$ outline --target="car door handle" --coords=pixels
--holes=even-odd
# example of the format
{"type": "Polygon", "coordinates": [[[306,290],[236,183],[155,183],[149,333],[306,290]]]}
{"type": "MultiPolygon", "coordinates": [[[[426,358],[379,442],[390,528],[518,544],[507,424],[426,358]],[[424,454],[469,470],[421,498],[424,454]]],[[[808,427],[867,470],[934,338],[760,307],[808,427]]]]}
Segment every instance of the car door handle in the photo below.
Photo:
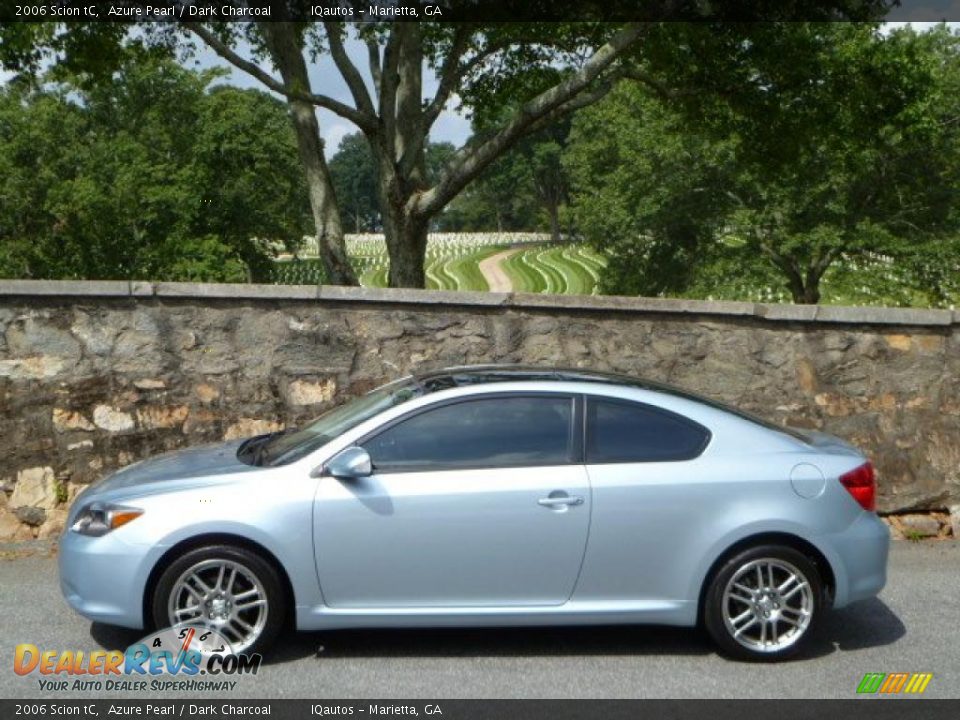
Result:
{"type": "Polygon", "coordinates": [[[562,496],[560,497],[552,497],[542,498],[538,500],[538,504],[545,507],[570,506],[578,506],[584,503],[583,497],[575,496],[562,496]]]}

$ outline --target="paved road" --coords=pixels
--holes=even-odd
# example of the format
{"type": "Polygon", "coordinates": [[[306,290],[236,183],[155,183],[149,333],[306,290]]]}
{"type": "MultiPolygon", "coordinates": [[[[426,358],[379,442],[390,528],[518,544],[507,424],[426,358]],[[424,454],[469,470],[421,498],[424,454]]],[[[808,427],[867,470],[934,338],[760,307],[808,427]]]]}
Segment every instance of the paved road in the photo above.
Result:
{"type": "MultiPolygon", "coordinates": [[[[231,697],[379,698],[534,697],[850,697],[864,672],[934,672],[926,696],[960,698],[960,543],[894,544],[888,586],[881,597],[831,614],[812,653],[800,660],[773,666],[734,663],[717,656],[708,641],[696,630],[661,628],[610,628],[459,631],[346,631],[287,635],[282,647],[256,677],[241,677],[231,697]]],[[[104,692],[57,694],[39,692],[36,677],[17,677],[12,671],[13,646],[30,641],[45,650],[123,648],[139,635],[85,622],[66,607],[57,588],[55,560],[41,556],[0,562],[0,639],[0,697],[144,697],[158,693],[104,692]]]]}
{"type": "Polygon", "coordinates": [[[486,280],[491,292],[511,292],[513,288],[511,280],[503,268],[501,262],[520,251],[520,248],[512,248],[493,255],[481,261],[478,265],[479,270],[486,280]]]}

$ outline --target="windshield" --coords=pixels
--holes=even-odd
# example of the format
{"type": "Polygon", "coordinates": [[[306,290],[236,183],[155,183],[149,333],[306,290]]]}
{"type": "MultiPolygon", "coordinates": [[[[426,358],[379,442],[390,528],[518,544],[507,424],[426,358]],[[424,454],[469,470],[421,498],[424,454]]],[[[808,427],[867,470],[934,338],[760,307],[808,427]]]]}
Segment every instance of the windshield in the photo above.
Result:
{"type": "Polygon", "coordinates": [[[260,437],[247,442],[238,451],[238,457],[246,462],[267,466],[285,465],[298,460],[363,422],[386,410],[423,394],[423,388],[412,378],[406,378],[380,387],[329,410],[302,428],[260,437]]]}

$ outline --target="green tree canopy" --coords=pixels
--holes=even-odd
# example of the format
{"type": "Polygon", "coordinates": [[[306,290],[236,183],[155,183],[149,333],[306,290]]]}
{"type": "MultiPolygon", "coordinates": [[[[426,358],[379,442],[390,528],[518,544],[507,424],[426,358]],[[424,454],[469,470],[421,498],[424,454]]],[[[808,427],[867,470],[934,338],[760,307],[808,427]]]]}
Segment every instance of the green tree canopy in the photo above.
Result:
{"type": "MultiPolygon", "coordinates": [[[[574,179],[577,215],[588,238],[616,258],[607,280],[609,290],[632,292],[685,292],[711,275],[719,278],[736,261],[746,277],[778,274],[796,302],[818,302],[822,276],[836,261],[895,264],[895,271],[875,275],[926,286],[934,303],[941,299],[954,263],[936,278],[934,258],[955,241],[958,229],[960,143],[957,38],[945,29],[919,35],[909,30],[883,35],[870,25],[803,25],[781,35],[780,47],[767,36],[725,54],[731,65],[698,78],[695,66],[670,95],[654,98],[639,86],[626,87],[578,117],[567,162],[574,179]],[[722,77],[740,77],[740,82],[717,85],[722,77]]],[[[723,42],[723,37],[697,37],[705,43],[723,42]]]]}
{"type": "Polygon", "coordinates": [[[56,84],[33,88],[15,83],[0,90],[0,234],[0,272],[13,277],[244,280],[265,270],[269,243],[297,243],[307,228],[308,209],[293,137],[283,104],[258,91],[210,87],[217,73],[188,71],[172,62],[147,57],[127,65],[108,83],[85,85],[62,76],[56,84]]]}
{"type": "MultiPolygon", "coordinates": [[[[127,58],[131,45],[179,56],[194,49],[197,40],[286,100],[295,132],[322,259],[331,282],[355,284],[357,279],[346,256],[341,219],[319,132],[316,108],[325,109],[354,124],[368,142],[377,164],[378,198],[390,261],[389,280],[392,286],[423,286],[427,230],[454,198],[519,141],[603,97],[624,77],[640,78],[659,91],[689,70],[681,67],[693,40],[680,37],[680,53],[671,44],[678,32],[659,22],[615,23],[591,22],[522,23],[424,22],[301,23],[293,13],[306,5],[299,1],[277,5],[270,22],[202,22],[146,23],[130,34],[122,24],[74,22],[0,25],[0,62],[13,71],[35,72],[47,57],[93,81],[108,75],[127,58]],[[457,150],[434,179],[427,175],[427,148],[431,129],[443,111],[454,103],[475,116],[490,132],[457,150]],[[330,56],[351,97],[346,101],[313,89],[307,65],[321,55],[330,56]],[[346,46],[348,37],[366,45],[366,63],[358,64],[346,46]],[[437,91],[424,98],[424,69],[430,67],[437,78],[437,91]]],[[[745,17],[756,20],[787,18],[800,12],[831,20],[878,18],[888,9],[889,0],[831,0],[817,3],[764,3],[746,8],[713,3],[642,3],[638,10],[652,20],[745,17]]],[[[736,70],[737,53],[750,39],[750,25],[735,24],[741,42],[715,42],[711,48],[730,57],[695,56],[696,66],[736,70]]],[[[703,30],[690,31],[691,37],[703,44],[703,30]]],[[[715,27],[702,22],[708,37],[715,27]]]]}
{"type": "Polygon", "coordinates": [[[360,132],[344,136],[336,152],[329,162],[330,172],[333,186],[344,227],[357,233],[376,231],[380,224],[379,213],[377,167],[368,143],[360,132]]]}

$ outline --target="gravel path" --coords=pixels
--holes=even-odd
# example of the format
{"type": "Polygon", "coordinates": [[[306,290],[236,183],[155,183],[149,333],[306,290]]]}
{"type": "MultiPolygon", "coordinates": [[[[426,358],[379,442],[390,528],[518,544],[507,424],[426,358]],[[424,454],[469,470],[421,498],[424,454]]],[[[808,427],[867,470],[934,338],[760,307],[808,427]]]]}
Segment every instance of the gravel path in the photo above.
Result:
{"type": "Polygon", "coordinates": [[[512,248],[493,255],[481,261],[478,265],[480,271],[486,280],[491,292],[511,292],[513,288],[511,280],[502,267],[501,262],[520,251],[520,248],[512,248]]]}

